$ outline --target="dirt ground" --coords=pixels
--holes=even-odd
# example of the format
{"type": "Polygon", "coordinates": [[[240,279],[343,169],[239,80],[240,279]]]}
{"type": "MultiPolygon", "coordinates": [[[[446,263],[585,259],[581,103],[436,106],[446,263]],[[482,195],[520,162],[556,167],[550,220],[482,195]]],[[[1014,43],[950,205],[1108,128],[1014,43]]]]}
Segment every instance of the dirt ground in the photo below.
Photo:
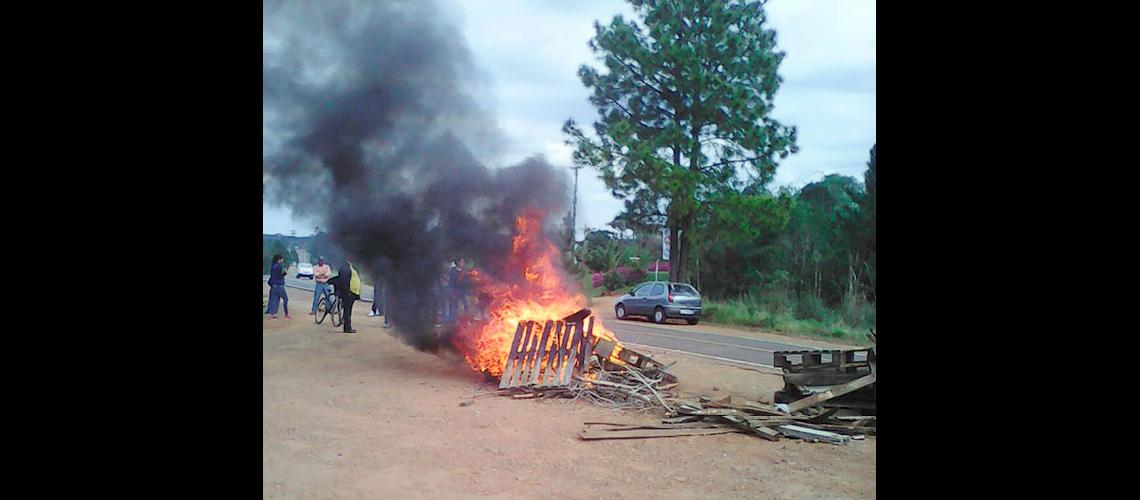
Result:
{"type": "MultiPolygon", "coordinates": [[[[576,435],[586,421],[649,423],[660,417],[616,411],[564,400],[538,401],[489,396],[475,398],[472,406],[460,407],[459,402],[496,388],[456,358],[416,352],[381,328],[382,318],[367,318],[367,302],[354,309],[353,323],[359,334],[343,335],[328,322],[316,326],[307,312],[312,295],[289,287],[293,319],[263,320],[263,496],[271,498],[464,498],[468,497],[529,498],[864,498],[875,497],[876,445],[874,436],[842,446],[783,439],[776,443],[741,434],[626,440],[580,441],[576,435]]],[[[678,361],[671,370],[678,375],[682,392],[715,396],[731,395],[768,401],[781,384],[779,375],[734,367],[698,357],[645,351],[663,362],[678,361]]]]}

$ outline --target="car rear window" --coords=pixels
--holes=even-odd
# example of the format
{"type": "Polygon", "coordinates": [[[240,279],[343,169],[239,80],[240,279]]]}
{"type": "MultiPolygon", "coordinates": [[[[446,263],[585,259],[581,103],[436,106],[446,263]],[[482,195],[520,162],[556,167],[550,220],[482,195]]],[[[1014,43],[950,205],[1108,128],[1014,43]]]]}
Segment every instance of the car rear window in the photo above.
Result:
{"type": "Polygon", "coordinates": [[[682,284],[672,284],[671,287],[674,294],[683,295],[697,295],[697,291],[692,287],[688,285],[682,284]]]}
{"type": "Polygon", "coordinates": [[[663,285],[659,284],[654,284],[652,289],[651,292],[651,296],[656,296],[663,295],[664,293],[664,289],[663,285]]]}

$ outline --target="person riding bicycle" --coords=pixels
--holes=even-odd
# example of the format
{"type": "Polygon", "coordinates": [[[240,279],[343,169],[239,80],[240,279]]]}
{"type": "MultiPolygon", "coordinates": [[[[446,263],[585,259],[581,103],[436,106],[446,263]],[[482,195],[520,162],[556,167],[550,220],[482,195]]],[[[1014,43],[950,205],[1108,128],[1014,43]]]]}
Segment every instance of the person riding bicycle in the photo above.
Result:
{"type": "Polygon", "coordinates": [[[313,301],[310,315],[316,315],[318,303],[320,301],[323,293],[328,287],[328,282],[331,275],[331,267],[325,261],[324,256],[318,257],[318,264],[314,268],[314,276],[315,282],[313,301]]]}

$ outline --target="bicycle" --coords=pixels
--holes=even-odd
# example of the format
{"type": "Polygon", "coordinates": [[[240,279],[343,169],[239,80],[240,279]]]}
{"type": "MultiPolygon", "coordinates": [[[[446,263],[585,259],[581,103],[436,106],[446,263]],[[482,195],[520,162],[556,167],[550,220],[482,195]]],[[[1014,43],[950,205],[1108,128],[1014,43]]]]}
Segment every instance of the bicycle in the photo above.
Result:
{"type": "Polygon", "coordinates": [[[326,288],[322,293],[322,295],[318,302],[317,308],[317,312],[314,316],[316,324],[320,324],[324,321],[325,317],[331,315],[333,326],[338,328],[342,323],[343,319],[342,314],[342,304],[339,297],[326,288]]]}

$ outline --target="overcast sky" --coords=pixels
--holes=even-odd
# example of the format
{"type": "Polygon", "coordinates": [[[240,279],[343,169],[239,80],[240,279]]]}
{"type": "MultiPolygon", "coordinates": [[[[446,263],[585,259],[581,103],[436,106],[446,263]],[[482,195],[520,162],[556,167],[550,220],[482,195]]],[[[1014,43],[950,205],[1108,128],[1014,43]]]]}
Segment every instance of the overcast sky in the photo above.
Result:
{"type": "MultiPolygon", "coordinates": [[[[597,64],[586,43],[594,34],[593,24],[597,20],[607,23],[618,13],[632,18],[632,8],[622,0],[447,0],[453,5],[466,41],[494,96],[493,106],[499,125],[509,142],[494,165],[508,165],[540,152],[555,166],[570,167],[570,152],[560,128],[571,117],[587,129],[597,116],[576,73],[580,63],[597,64]]],[[[876,136],[875,95],[875,0],[771,0],[767,7],[770,24],[777,30],[777,45],[787,54],[779,71],[785,81],[776,95],[774,116],[786,125],[797,125],[799,152],[780,162],[772,188],[784,185],[800,186],[834,172],[860,179],[876,136]]],[[[596,170],[580,170],[578,228],[603,228],[624,206],[607,191],[596,170]]],[[[318,222],[291,214],[289,210],[264,205],[263,232],[308,235],[318,222]]]]}

